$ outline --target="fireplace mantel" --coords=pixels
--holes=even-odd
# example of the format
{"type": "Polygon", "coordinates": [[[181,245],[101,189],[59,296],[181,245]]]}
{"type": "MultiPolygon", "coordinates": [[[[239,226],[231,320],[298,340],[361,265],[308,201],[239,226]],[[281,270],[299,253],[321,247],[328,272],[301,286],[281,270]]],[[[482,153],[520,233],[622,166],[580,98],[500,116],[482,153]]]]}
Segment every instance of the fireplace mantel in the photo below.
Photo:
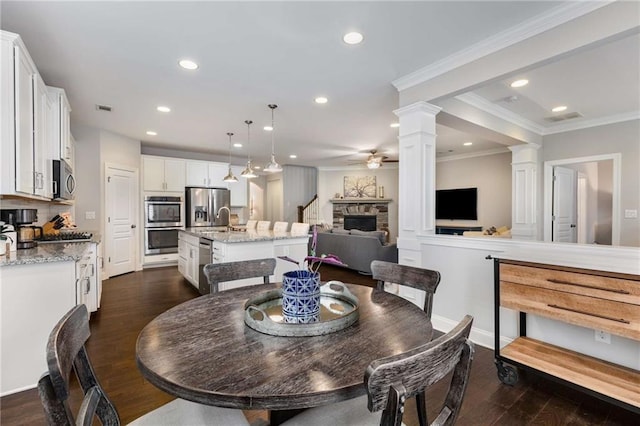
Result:
{"type": "Polygon", "coordinates": [[[334,198],[329,200],[331,203],[338,204],[371,204],[384,203],[388,203],[393,201],[392,199],[382,198],[348,198],[338,199],[334,198]]]}

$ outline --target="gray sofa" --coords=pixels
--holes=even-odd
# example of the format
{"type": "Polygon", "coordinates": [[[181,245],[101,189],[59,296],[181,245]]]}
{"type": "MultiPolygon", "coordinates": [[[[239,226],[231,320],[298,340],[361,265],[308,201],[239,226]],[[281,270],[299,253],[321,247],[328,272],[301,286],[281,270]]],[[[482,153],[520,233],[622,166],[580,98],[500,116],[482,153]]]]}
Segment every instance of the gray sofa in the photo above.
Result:
{"type": "Polygon", "coordinates": [[[398,253],[396,244],[383,244],[385,237],[384,231],[376,231],[366,232],[354,230],[350,232],[342,229],[336,229],[329,231],[317,233],[317,240],[316,253],[318,256],[324,254],[332,254],[338,256],[347,267],[364,274],[371,274],[370,263],[374,260],[382,260],[397,263],[398,259],[398,253]]]}

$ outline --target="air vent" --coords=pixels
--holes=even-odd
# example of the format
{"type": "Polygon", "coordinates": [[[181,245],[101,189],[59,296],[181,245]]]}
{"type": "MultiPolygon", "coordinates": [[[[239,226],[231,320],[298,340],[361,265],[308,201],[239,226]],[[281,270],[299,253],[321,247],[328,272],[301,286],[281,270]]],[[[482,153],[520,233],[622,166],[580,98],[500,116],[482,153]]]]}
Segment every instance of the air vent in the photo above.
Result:
{"type": "Polygon", "coordinates": [[[564,114],[551,116],[549,117],[545,117],[544,120],[551,122],[557,122],[583,117],[583,115],[578,112],[572,112],[564,114]]]}
{"type": "Polygon", "coordinates": [[[111,112],[112,111],[112,107],[111,106],[103,105],[96,104],[96,110],[101,111],[111,112]]]}

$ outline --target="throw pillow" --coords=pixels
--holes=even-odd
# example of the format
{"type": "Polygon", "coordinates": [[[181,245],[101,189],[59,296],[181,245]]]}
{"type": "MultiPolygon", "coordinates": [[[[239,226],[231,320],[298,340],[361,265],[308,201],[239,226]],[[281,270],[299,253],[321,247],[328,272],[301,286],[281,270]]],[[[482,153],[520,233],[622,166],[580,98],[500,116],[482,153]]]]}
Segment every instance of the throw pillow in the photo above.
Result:
{"type": "Polygon", "coordinates": [[[350,234],[350,231],[342,228],[335,228],[330,232],[337,234],[346,234],[346,235],[350,234]]]}
{"type": "Polygon", "coordinates": [[[377,237],[384,246],[385,243],[385,235],[384,231],[361,231],[356,229],[352,229],[351,232],[352,235],[356,235],[371,236],[377,237]]]}

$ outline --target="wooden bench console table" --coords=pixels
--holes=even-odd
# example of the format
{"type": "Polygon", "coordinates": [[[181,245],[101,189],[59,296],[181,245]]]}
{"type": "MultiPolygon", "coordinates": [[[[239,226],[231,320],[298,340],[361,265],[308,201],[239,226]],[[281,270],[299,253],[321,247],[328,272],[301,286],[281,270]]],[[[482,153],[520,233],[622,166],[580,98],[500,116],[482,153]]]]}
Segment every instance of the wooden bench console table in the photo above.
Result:
{"type": "Polygon", "coordinates": [[[494,258],[495,322],[495,360],[500,380],[506,384],[513,384],[518,381],[517,369],[504,363],[530,369],[636,413],[640,414],[640,371],[608,362],[538,340],[527,336],[527,314],[532,314],[617,335],[640,342],[640,276],[636,275],[526,262],[510,259],[494,258]],[[519,312],[519,336],[504,348],[500,348],[500,307],[511,309],[519,312]]]}

